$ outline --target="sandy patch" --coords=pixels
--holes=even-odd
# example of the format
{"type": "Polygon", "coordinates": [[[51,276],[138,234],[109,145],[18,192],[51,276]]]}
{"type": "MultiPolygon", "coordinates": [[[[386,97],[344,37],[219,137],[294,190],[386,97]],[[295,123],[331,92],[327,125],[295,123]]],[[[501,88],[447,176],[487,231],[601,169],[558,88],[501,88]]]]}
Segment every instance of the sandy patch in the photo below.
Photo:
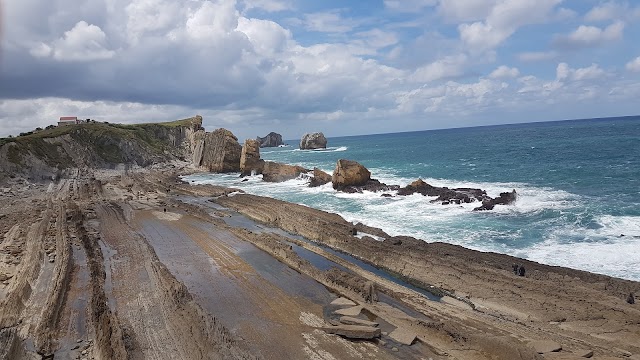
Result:
{"type": "Polygon", "coordinates": [[[157,217],[158,219],[168,221],[176,221],[181,219],[182,215],[177,213],[169,212],[167,212],[153,211],[153,215],[157,217]]]}

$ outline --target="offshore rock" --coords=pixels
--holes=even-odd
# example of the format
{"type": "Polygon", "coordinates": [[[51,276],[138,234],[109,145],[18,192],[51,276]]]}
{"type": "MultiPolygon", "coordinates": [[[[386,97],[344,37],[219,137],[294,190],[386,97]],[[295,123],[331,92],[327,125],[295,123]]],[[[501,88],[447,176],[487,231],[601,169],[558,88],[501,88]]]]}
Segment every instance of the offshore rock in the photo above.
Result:
{"type": "Polygon", "coordinates": [[[256,140],[251,139],[247,139],[244,144],[242,148],[241,156],[240,161],[240,168],[241,176],[248,176],[255,172],[255,174],[261,174],[264,167],[264,160],[260,160],[260,143],[256,140]]]}
{"type": "Polygon", "coordinates": [[[203,137],[202,154],[200,161],[196,165],[202,167],[211,172],[221,173],[234,172],[240,171],[240,162],[242,147],[238,142],[237,137],[228,130],[221,128],[211,133],[205,133],[203,137]]]}
{"type": "Polygon", "coordinates": [[[300,166],[296,166],[274,162],[266,161],[264,165],[262,172],[263,176],[263,180],[267,182],[281,182],[297,178],[302,174],[310,171],[300,166]]]}
{"type": "Polygon", "coordinates": [[[307,149],[325,149],[327,144],[327,139],[321,131],[316,133],[305,133],[302,138],[300,142],[300,149],[304,150],[307,149]]]}
{"type": "Polygon", "coordinates": [[[279,134],[274,132],[270,132],[269,134],[264,137],[256,137],[256,139],[259,143],[259,147],[277,147],[281,145],[285,145],[282,139],[282,135],[279,134]]]}
{"type": "Polygon", "coordinates": [[[487,196],[486,191],[480,189],[468,188],[457,188],[451,189],[447,187],[439,187],[433,186],[425,182],[421,179],[419,179],[405,187],[398,190],[398,195],[403,196],[411,195],[415,193],[421,194],[424,196],[434,196],[438,197],[432,202],[440,202],[444,204],[448,204],[453,203],[457,204],[466,203],[470,203],[476,201],[484,201],[491,198],[487,196]]]}
{"type": "Polygon", "coordinates": [[[338,161],[332,177],[333,187],[335,189],[340,190],[350,186],[365,186],[370,179],[371,173],[363,166],[357,162],[349,160],[340,159],[338,161]]]}
{"type": "Polygon", "coordinates": [[[517,198],[517,194],[515,188],[513,191],[500,193],[499,197],[493,199],[489,198],[484,200],[481,206],[474,208],[474,211],[479,211],[492,210],[497,205],[507,205],[511,204],[515,202],[517,198]]]}
{"type": "Polygon", "coordinates": [[[315,187],[323,185],[328,183],[332,181],[332,176],[321,170],[317,168],[314,168],[313,173],[313,178],[311,178],[311,180],[309,184],[310,187],[315,187]]]}

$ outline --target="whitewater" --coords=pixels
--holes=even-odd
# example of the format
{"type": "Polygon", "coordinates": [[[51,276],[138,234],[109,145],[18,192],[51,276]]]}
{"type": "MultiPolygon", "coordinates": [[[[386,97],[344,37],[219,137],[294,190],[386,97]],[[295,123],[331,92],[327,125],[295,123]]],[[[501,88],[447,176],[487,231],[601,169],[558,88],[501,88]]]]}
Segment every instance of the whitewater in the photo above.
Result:
{"type": "Polygon", "coordinates": [[[308,188],[308,179],[300,178],[281,183],[264,183],[259,174],[244,181],[236,174],[196,174],[186,177],[185,181],[235,187],[249,193],[276,198],[339,214],[347,220],[381,228],[391,235],[409,235],[430,242],[440,241],[478,250],[503,253],[551,265],[557,265],[640,281],[640,117],[619,118],[537,123],[362,136],[329,138],[329,148],[322,151],[305,151],[297,149],[297,141],[286,141],[291,147],[261,149],[261,157],[266,160],[319,168],[331,174],[338,159],[356,160],[368,168],[373,177],[385,183],[404,186],[419,178],[435,186],[482,188],[492,197],[515,188],[519,199],[511,206],[497,206],[493,211],[481,212],[471,211],[479,204],[445,205],[430,203],[431,198],[416,194],[404,197],[381,197],[379,193],[349,194],[337,192],[329,184],[315,188],[308,188]]]}

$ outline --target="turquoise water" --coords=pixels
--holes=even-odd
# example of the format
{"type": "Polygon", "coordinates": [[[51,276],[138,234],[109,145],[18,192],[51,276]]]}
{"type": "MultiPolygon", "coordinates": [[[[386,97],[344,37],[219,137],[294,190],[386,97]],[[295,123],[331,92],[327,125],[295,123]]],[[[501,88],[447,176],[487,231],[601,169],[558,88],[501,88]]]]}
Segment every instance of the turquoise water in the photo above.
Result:
{"type": "Polygon", "coordinates": [[[369,169],[374,177],[388,184],[405,185],[420,177],[433,185],[455,187],[480,187],[495,197],[502,191],[516,189],[520,197],[513,206],[499,206],[491,212],[472,212],[478,204],[450,205],[431,204],[429,198],[418,195],[405,197],[383,198],[374,193],[356,194],[337,193],[329,185],[317,188],[307,188],[304,178],[277,184],[263,183],[258,175],[243,183],[236,174],[201,174],[188,177],[198,183],[212,183],[238,187],[250,193],[277,198],[337,213],[351,221],[358,221],[381,228],[393,235],[411,235],[429,242],[439,241],[461,245],[478,250],[504,253],[548,264],[565,266],[640,281],[640,117],[621,118],[524,124],[335,138],[330,138],[327,151],[301,151],[297,149],[297,141],[285,141],[293,147],[261,149],[262,159],[319,168],[331,173],[337,160],[343,158],[359,161],[369,169]]]}

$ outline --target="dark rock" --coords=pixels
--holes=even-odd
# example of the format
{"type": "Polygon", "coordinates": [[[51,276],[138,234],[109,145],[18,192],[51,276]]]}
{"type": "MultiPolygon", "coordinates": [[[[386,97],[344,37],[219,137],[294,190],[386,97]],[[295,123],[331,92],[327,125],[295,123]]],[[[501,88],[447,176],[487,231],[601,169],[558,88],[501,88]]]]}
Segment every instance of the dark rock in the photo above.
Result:
{"type": "Polygon", "coordinates": [[[522,277],[524,277],[526,272],[525,268],[522,264],[518,269],[518,275],[522,277]]]}
{"type": "Polygon", "coordinates": [[[329,183],[332,179],[331,175],[330,175],[323,171],[317,168],[314,168],[313,173],[313,178],[311,178],[311,180],[309,184],[310,187],[315,187],[323,185],[329,183]]]}
{"type": "Polygon", "coordinates": [[[444,205],[448,205],[452,203],[459,204],[464,203],[468,203],[476,201],[481,201],[488,198],[485,191],[480,189],[466,188],[462,188],[450,189],[446,187],[436,187],[429,184],[420,179],[398,190],[398,195],[405,196],[419,193],[425,196],[433,196],[438,197],[431,202],[439,202],[444,205]]]}
{"type": "Polygon", "coordinates": [[[322,132],[315,133],[308,133],[304,134],[300,142],[300,149],[322,149],[326,148],[327,142],[326,138],[322,132]]]}
{"type": "Polygon", "coordinates": [[[269,182],[281,182],[297,178],[301,174],[306,173],[310,171],[302,167],[267,161],[264,165],[262,173],[263,175],[263,180],[269,182]]]}
{"type": "Polygon", "coordinates": [[[516,201],[517,197],[516,189],[511,192],[506,192],[500,193],[499,197],[495,198],[487,198],[482,201],[482,205],[474,209],[474,211],[479,211],[492,210],[497,205],[507,205],[511,204],[516,201]]]}
{"type": "Polygon", "coordinates": [[[256,139],[259,143],[259,147],[277,147],[281,145],[285,145],[280,134],[274,132],[270,132],[269,134],[264,137],[256,137],[256,139]]]}
{"type": "Polygon", "coordinates": [[[630,293],[626,300],[628,304],[634,304],[635,302],[635,300],[634,293],[630,293]]]}
{"type": "Polygon", "coordinates": [[[257,174],[261,174],[263,170],[264,166],[264,160],[260,160],[260,145],[257,140],[247,139],[245,142],[241,152],[240,165],[241,176],[248,176],[253,173],[257,174]]]}

